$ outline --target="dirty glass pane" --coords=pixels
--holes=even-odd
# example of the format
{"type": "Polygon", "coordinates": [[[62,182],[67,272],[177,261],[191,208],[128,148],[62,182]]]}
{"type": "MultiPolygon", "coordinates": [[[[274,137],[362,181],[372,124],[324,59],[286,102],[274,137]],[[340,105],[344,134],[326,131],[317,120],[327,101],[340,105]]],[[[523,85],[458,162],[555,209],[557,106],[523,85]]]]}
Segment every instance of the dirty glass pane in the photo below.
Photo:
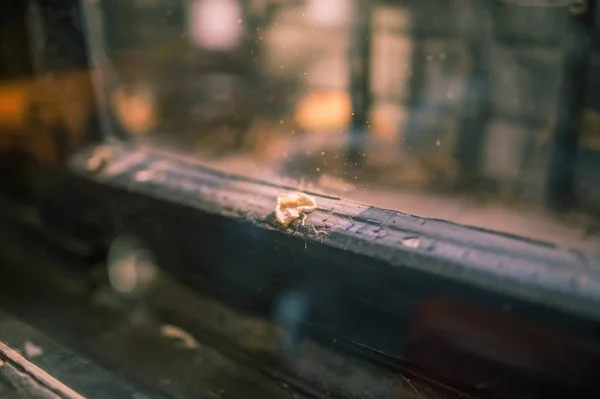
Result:
{"type": "MultiPolygon", "coordinates": [[[[598,396],[599,321],[600,207],[600,9],[593,0],[18,0],[0,3],[0,216],[5,238],[14,230],[24,247],[0,240],[0,259],[7,248],[26,260],[6,279],[20,310],[31,306],[30,297],[48,291],[35,306],[48,299],[79,326],[69,333],[120,374],[136,369],[144,381],[175,397],[255,398],[303,397],[398,398],[457,397],[518,398],[598,396]],[[31,259],[42,258],[40,270],[27,277],[31,259]],[[4,209],[5,196],[19,206],[4,209]],[[78,252],[81,241],[93,250],[78,252]]],[[[63,329],[42,305],[37,312],[15,311],[63,329]]]]}
{"type": "Polygon", "coordinates": [[[487,1],[475,0],[377,1],[345,0],[283,0],[274,2],[258,0],[110,0],[87,3],[88,35],[93,60],[99,71],[97,82],[107,102],[104,134],[132,139],[163,150],[192,155],[203,163],[238,174],[294,184],[300,190],[320,191],[380,207],[502,231],[592,251],[600,247],[595,218],[600,200],[600,113],[595,87],[599,33],[588,2],[556,0],[487,1]]]}

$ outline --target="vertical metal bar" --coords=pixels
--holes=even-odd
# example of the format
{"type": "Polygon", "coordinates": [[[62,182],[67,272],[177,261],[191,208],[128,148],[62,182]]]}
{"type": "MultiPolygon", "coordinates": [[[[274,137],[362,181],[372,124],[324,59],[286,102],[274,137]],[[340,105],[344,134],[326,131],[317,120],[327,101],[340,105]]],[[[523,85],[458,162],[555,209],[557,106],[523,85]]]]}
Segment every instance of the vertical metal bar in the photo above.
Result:
{"type": "Polygon", "coordinates": [[[106,53],[107,50],[105,45],[102,12],[103,1],[99,0],[80,0],[81,11],[84,29],[84,35],[93,88],[97,107],[98,123],[101,134],[104,139],[114,139],[114,126],[110,117],[109,102],[107,87],[108,74],[112,71],[112,77],[114,81],[116,76],[116,72],[110,69],[111,65],[106,53]]]}
{"type": "Polygon", "coordinates": [[[578,146],[578,132],[580,121],[585,105],[587,78],[592,46],[592,32],[594,23],[596,0],[574,1],[566,41],[564,69],[558,107],[558,116],[553,138],[553,146],[549,162],[546,197],[548,207],[557,210],[565,210],[574,205],[576,198],[576,169],[578,146]]]}
{"type": "Polygon", "coordinates": [[[487,37],[487,24],[490,19],[490,13],[492,5],[492,0],[477,0],[471,3],[473,8],[473,17],[468,31],[467,42],[469,54],[472,60],[472,64],[470,74],[467,80],[465,97],[466,107],[459,129],[457,147],[457,162],[459,169],[459,177],[461,185],[467,187],[476,184],[478,180],[484,133],[491,114],[491,98],[489,66],[489,45],[487,37]]]}
{"type": "Polygon", "coordinates": [[[410,32],[410,38],[412,46],[412,60],[410,63],[410,72],[408,82],[408,97],[406,102],[406,106],[408,111],[408,118],[404,126],[403,139],[407,140],[408,148],[409,151],[413,150],[412,144],[418,141],[420,129],[420,108],[422,108],[422,93],[425,80],[425,72],[424,63],[426,58],[425,45],[426,35],[423,28],[420,24],[421,20],[420,16],[423,12],[418,7],[423,7],[423,3],[416,1],[411,1],[408,7],[413,26],[410,32]]]}
{"type": "Polygon", "coordinates": [[[349,145],[347,159],[349,165],[360,166],[366,149],[366,142],[368,127],[368,119],[372,101],[370,73],[372,36],[372,5],[370,0],[356,0],[354,11],[353,38],[351,42],[349,58],[350,84],[350,91],[352,107],[351,125],[349,131],[349,145]]]}

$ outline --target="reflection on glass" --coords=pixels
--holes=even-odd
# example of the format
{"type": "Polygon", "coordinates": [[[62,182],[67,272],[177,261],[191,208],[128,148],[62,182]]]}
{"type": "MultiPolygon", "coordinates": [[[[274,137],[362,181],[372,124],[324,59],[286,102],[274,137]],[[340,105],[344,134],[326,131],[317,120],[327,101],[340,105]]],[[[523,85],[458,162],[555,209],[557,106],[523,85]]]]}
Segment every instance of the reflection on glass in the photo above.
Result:
{"type": "Polygon", "coordinates": [[[227,50],[232,48],[239,43],[242,32],[241,28],[242,18],[240,6],[236,0],[198,0],[190,2],[188,12],[189,18],[188,27],[191,39],[199,46],[207,49],[220,50],[227,50]]]}
{"type": "Polygon", "coordinates": [[[499,230],[588,250],[600,248],[593,217],[600,199],[596,93],[574,75],[588,69],[592,85],[597,58],[574,44],[595,33],[574,26],[576,15],[566,2],[546,0],[526,2],[450,2],[436,1],[391,3],[342,0],[316,1],[161,0],[134,2],[109,0],[97,4],[90,14],[102,22],[101,36],[106,47],[93,49],[110,59],[105,89],[113,99],[111,134],[127,134],[163,149],[194,154],[202,162],[243,175],[291,182],[298,187],[330,193],[385,208],[499,230]],[[573,119],[581,119],[577,132],[569,128],[573,119]],[[570,101],[575,91],[585,104],[570,101]],[[567,210],[558,216],[548,210],[567,210]]]}
{"type": "MultiPolygon", "coordinates": [[[[27,174],[31,163],[46,173],[76,150],[87,134],[144,144],[160,152],[159,159],[131,172],[133,191],[152,188],[169,198],[164,202],[128,193],[110,201],[106,228],[100,211],[81,222],[119,235],[109,247],[105,283],[136,325],[149,329],[163,319],[181,319],[198,338],[168,323],[153,332],[185,341],[182,349],[214,379],[220,366],[197,354],[213,345],[232,359],[238,355],[275,381],[278,389],[292,383],[342,397],[399,398],[428,396],[413,366],[427,368],[427,377],[475,389],[489,397],[553,397],[569,397],[555,390],[597,389],[596,341],[598,326],[551,308],[590,310],[597,295],[593,256],[472,230],[426,218],[436,218],[505,232],[600,254],[600,97],[598,93],[600,30],[592,22],[593,2],[564,0],[275,0],[92,0],[84,2],[85,24],[75,14],[53,12],[46,1],[30,0],[26,13],[33,79],[0,86],[1,148],[35,153],[21,161],[27,174]],[[226,179],[202,170],[196,179],[174,177],[184,163],[164,161],[166,153],[185,154],[185,158],[230,173],[226,179]],[[192,202],[206,193],[219,216],[181,207],[174,188],[193,187],[192,202]],[[94,91],[78,39],[75,31],[85,32],[93,66],[94,91]],[[272,183],[269,188],[236,177],[245,176],[311,193],[299,196],[272,183]],[[274,213],[257,221],[244,207],[274,213]],[[229,205],[256,195],[257,199],[234,209],[229,205]],[[258,190],[275,193],[267,206],[258,190]],[[373,205],[363,207],[336,197],[373,205]],[[103,114],[94,115],[97,98],[103,114]]],[[[128,179],[119,172],[131,167],[111,145],[99,145],[84,167],[99,181],[102,188],[128,179]]],[[[51,200],[43,211],[47,220],[75,219],[68,200],[56,210],[51,200]]],[[[26,53],[18,43],[1,42],[0,55],[26,53]]],[[[0,64],[8,75],[23,73],[21,64],[0,64]]],[[[58,183],[51,190],[60,199],[74,195],[58,183]]],[[[28,178],[13,173],[16,184],[28,178]]],[[[127,151],[124,159],[139,161],[127,151]]]]}

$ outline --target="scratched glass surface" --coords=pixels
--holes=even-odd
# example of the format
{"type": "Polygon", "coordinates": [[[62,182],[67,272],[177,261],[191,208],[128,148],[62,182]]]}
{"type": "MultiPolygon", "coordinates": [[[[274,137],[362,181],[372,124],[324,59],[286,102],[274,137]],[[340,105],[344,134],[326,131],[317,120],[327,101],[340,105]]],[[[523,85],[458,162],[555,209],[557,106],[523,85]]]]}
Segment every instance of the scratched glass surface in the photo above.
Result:
{"type": "Polygon", "coordinates": [[[597,218],[600,200],[600,120],[596,84],[598,29],[585,19],[591,12],[587,2],[563,0],[450,1],[262,0],[148,0],[128,1],[109,0],[89,3],[91,53],[103,76],[102,89],[112,115],[104,131],[110,135],[127,135],[157,148],[186,153],[211,166],[242,175],[289,183],[301,190],[321,192],[375,206],[492,229],[595,252],[600,248],[597,218]]]}

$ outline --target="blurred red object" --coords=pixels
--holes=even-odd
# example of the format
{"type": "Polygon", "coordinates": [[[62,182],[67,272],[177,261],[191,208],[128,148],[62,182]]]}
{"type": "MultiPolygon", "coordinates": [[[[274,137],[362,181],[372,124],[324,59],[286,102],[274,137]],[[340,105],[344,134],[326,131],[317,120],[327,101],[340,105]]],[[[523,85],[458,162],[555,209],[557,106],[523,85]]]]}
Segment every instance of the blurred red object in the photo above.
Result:
{"type": "Polygon", "coordinates": [[[426,299],[419,307],[411,327],[406,354],[408,361],[432,376],[459,388],[476,387],[478,394],[495,398],[532,398],[569,397],[576,394],[580,397],[598,396],[600,389],[600,346],[591,339],[581,339],[511,314],[509,310],[494,310],[449,298],[439,296],[426,299]]]}

